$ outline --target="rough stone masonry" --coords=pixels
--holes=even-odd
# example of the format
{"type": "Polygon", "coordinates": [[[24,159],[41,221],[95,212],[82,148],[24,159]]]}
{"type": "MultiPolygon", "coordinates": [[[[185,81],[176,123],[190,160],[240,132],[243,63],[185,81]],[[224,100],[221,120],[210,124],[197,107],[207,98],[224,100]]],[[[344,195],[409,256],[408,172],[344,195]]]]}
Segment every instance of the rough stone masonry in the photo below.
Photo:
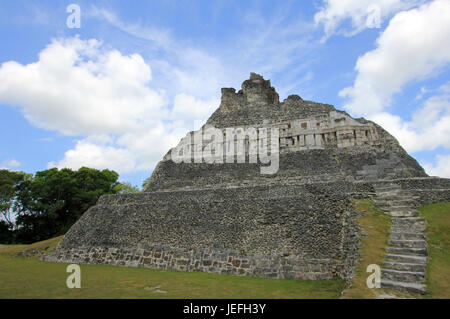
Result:
{"type": "MultiPolygon", "coordinates": [[[[307,101],[296,95],[291,95],[282,102],[270,82],[259,75],[252,73],[238,92],[230,87],[222,89],[221,104],[204,125],[222,129],[279,128],[279,169],[274,175],[260,174],[259,163],[174,163],[170,150],[155,169],[143,193],[139,194],[102,196],[67,233],[55,253],[43,258],[48,261],[79,263],[98,263],[124,266],[211,272],[227,274],[282,278],[309,279],[350,278],[359,255],[360,233],[351,199],[356,198],[371,198],[376,196],[376,186],[387,181],[416,193],[420,204],[450,200],[450,180],[428,177],[421,166],[403,150],[395,138],[378,125],[362,118],[355,119],[330,105],[307,101]]],[[[211,141],[203,141],[199,144],[193,141],[191,151],[202,150],[210,143],[215,143],[214,147],[226,147],[211,141]]],[[[246,148],[249,143],[249,136],[236,134],[236,143],[243,142],[246,148]]]]}

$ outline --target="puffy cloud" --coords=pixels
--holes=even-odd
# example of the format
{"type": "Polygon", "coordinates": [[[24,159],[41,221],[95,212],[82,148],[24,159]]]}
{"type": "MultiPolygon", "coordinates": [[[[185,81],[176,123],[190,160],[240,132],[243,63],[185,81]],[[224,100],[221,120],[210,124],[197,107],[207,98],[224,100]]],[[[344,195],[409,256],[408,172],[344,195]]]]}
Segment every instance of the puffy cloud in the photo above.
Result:
{"type": "Polygon", "coordinates": [[[135,170],[146,170],[148,171],[154,168],[157,162],[161,160],[163,155],[171,148],[176,146],[181,138],[186,134],[187,130],[184,126],[171,128],[172,124],[168,125],[169,124],[164,125],[161,123],[150,128],[140,131],[139,130],[127,133],[119,137],[117,141],[117,144],[127,148],[129,150],[136,156],[136,166],[135,170]]]}
{"type": "Polygon", "coordinates": [[[399,11],[408,9],[424,1],[414,0],[328,0],[324,0],[324,4],[320,10],[314,17],[316,25],[323,25],[325,34],[323,41],[334,34],[342,34],[346,36],[351,36],[360,32],[367,28],[380,28],[384,19],[399,11]],[[351,27],[345,28],[344,26],[346,22],[350,22],[351,27]]]}
{"type": "Polygon", "coordinates": [[[418,8],[398,13],[391,20],[387,28],[377,40],[377,49],[368,52],[358,59],[356,66],[357,76],[352,87],[345,88],[340,92],[340,96],[349,98],[346,108],[359,115],[370,115],[381,111],[390,105],[392,96],[400,91],[403,86],[409,82],[435,74],[450,62],[450,4],[449,0],[437,0],[423,5],[418,8]]]}
{"type": "Polygon", "coordinates": [[[0,68],[0,102],[19,107],[29,121],[39,127],[60,132],[67,135],[119,133],[134,129],[136,125],[145,125],[148,119],[160,118],[164,116],[164,107],[167,103],[164,92],[148,87],[151,77],[151,70],[140,55],[136,54],[126,56],[115,50],[109,51],[102,51],[100,42],[96,40],[83,40],[76,38],[53,40],[39,55],[39,61],[26,65],[22,65],[13,61],[3,63],[0,68]]]}
{"type": "Polygon", "coordinates": [[[119,173],[125,173],[133,171],[135,168],[135,160],[133,155],[127,148],[119,148],[108,145],[103,145],[94,143],[88,140],[82,140],[77,142],[75,148],[66,152],[64,158],[57,163],[51,162],[48,164],[48,168],[55,167],[61,168],[68,167],[74,169],[78,169],[83,166],[100,169],[108,168],[116,171],[119,173]]]}
{"type": "Polygon", "coordinates": [[[423,165],[427,173],[431,176],[437,176],[446,178],[450,178],[450,155],[437,155],[437,164],[435,165],[428,163],[424,163],[423,165]]]}
{"type": "Polygon", "coordinates": [[[73,149],[66,151],[63,159],[56,162],[50,162],[47,167],[59,167],[57,168],[69,167],[75,169],[85,166],[100,169],[108,168],[114,170],[120,174],[153,169],[156,164],[169,149],[177,145],[179,141],[186,133],[187,129],[181,126],[171,130],[170,125],[164,125],[160,123],[150,127],[142,128],[133,130],[115,137],[108,135],[94,135],[78,141],[73,149]]]}
{"type": "Polygon", "coordinates": [[[450,94],[434,95],[426,100],[423,107],[412,114],[412,121],[404,121],[398,116],[384,112],[373,115],[369,118],[381,125],[398,139],[401,145],[409,152],[414,152],[428,150],[433,150],[439,147],[450,148],[450,94]]]}

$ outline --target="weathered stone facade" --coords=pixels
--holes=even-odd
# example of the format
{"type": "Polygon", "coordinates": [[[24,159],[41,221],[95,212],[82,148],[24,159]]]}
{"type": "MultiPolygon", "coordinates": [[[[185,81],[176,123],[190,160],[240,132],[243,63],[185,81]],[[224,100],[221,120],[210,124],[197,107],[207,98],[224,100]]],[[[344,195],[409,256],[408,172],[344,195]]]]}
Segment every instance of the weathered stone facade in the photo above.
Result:
{"type": "MultiPolygon", "coordinates": [[[[333,106],[306,101],[297,96],[291,96],[281,103],[275,89],[259,75],[252,74],[238,93],[233,89],[222,89],[222,103],[204,126],[219,128],[224,135],[227,129],[237,135],[236,143],[242,143],[247,160],[252,153],[251,138],[245,131],[270,127],[279,129],[279,169],[276,174],[266,175],[260,173],[260,163],[241,163],[174,163],[170,151],[156,167],[143,194],[102,196],[95,207],[90,208],[65,236],[56,253],[45,257],[49,261],[88,263],[104,263],[114,265],[211,272],[269,277],[321,279],[334,277],[350,278],[358,255],[360,234],[351,198],[370,198],[375,195],[375,187],[380,181],[391,180],[406,188],[422,192],[421,202],[449,199],[450,180],[428,177],[418,163],[406,153],[392,136],[375,123],[361,119],[353,119],[347,113],[335,110],[333,106]]],[[[226,149],[230,146],[215,139],[189,143],[188,152],[195,155],[210,147],[226,149]]]]}

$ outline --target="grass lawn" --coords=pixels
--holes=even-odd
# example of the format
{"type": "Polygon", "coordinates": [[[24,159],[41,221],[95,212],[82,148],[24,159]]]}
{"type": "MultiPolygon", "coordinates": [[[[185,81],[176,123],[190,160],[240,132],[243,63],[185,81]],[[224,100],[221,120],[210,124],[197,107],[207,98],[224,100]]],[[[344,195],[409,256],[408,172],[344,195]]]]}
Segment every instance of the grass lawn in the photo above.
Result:
{"type": "Polygon", "coordinates": [[[428,245],[429,261],[427,267],[427,297],[432,298],[450,298],[450,202],[445,203],[441,203],[424,206],[420,208],[423,217],[427,219],[428,223],[426,233],[428,240],[428,245]]]}
{"type": "Polygon", "coordinates": [[[42,262],[37,257],[13,257],[17,253],[26,249],[44,247],[55,247],[60,238],[51,240],[27,246],[23,245],[3,246],[0,250],[0,298],[177,298],[181,299],[190,298],[301,298],[338,298],[345,285],[344,281],[336,279],[319,281],[305,280],[272,279],[252,277],[245,277],[196,272],[184,272],[98,265],[81,265],[81,289],[70,289],[66,287],[66,281],[68,274],[66,270],[67,264],[42,262]],[[168,293],[157,293],[157,289],[168,293]]]}

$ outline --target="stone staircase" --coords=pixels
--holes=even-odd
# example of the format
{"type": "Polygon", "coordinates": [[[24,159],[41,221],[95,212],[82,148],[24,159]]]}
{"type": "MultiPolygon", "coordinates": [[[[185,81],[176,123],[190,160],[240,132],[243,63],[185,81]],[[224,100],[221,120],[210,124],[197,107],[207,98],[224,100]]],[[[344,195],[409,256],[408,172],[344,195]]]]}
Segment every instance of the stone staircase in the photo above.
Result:
{"type": "Polygon", "coordinates": [[[424,294],[426,291],[425,279],[427,258],[427,243],[425,234],[423,232],[426,228],[426,220],[420,216],[420,212],[416,208],[415,198],[408,192],[403,190],[397,185],[391,182],[386,182],[375,185],[376,196],[375,199],[375,204],[388,215],[391,216],[392,223],[389,235],[389,245],[386,249],[385,261],[381,264],[381,287],[412,293],[424,294]]]}

